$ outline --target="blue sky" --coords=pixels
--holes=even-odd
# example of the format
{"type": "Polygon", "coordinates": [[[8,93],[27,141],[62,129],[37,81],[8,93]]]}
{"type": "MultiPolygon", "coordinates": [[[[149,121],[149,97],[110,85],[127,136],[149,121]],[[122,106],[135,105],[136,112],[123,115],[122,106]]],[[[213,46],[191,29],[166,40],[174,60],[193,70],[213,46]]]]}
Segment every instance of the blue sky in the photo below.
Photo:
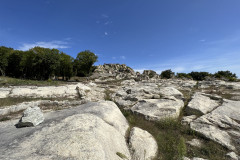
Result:
{"type": "Polygon", "coordinates": [[[152,69],[160,73],[162,70],[171,69],[176,72],[206,71],[214,73],[219,70],[230,70],[240,76],[240,0],[1,0],[0,5],[0,45],[11,47],[15,49],[26,50],[32,47],[37,46],[52,48],[57,48],[75,58],[78,52],[85,50],[91,50],[100,57],[96,64],[111,63],[123,63],[137,70],[152,69]]]}

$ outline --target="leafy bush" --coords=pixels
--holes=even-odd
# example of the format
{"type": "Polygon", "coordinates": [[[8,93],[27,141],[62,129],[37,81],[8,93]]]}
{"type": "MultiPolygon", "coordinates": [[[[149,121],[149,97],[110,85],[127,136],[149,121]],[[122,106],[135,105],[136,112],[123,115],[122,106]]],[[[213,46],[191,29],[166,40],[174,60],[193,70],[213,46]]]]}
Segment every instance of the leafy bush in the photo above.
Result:
{"type": "Polygon", "coordinates": [[[182,78],[192,79],[192,78],[189,74],[185,73],[177,73],[176,77],[179,78],[184,79],[182,78]]]}
{"type": "Polygon", "coordinates": [[[236,81],[237,77],[236,74],[231,72],[227,70],[228,71],[219,71],[214,74],[214,77],[217,78],[222,79],[226,79],[230,81],[236,81]]]}
{"type": "Polygon", "coordinates": [[[169,79],[173,77],[175,73],[170,70],[172,69],[167,69],[169,70],[162,71],[161,74],[161,78],[164,78],[169,79]]]}
{"type": "Polygon", "coordinates": [[[210,73],[206,72],[192,72],[188,74],[193,78],[193,80],[201,81],[205,79],[207,77],[211,77],[212,75],[210,73]]]}

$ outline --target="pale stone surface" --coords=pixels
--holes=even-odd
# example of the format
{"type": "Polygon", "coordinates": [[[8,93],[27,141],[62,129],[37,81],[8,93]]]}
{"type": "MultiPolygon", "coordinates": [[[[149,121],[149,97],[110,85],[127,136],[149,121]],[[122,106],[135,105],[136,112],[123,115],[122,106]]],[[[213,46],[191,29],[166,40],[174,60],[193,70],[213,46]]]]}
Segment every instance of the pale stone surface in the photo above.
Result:
{"type": "Polygon", "coordinates": [[[217,101],[213,100],[212,100],[208,97],[207,96],[203,96],[201,93],[197,92],[198,93],[195,93],[188,105],[186,109],[188,114],[205,114],[211,111],[216,108],[219,104],[217,101]]]}
{"type": "Polygon", "coordinates": [[[202,143],[199,139],[192,139],[191,141],[187,141],[187,145],[188,144],[195,147],[201,147],[202,143]]]}
{"type": "Polygon", "coordinates": [[[132,160],[152,160],[157,155],[158,147],[156,141],[151,134],[146,131],[136,127],[133,127],[130,133],[130,142],[129,142],[131,153],[132,151],[132,160]]]}
{"type": "Polygon", "coordinates": [[[230,152],[226,154],[226,157],[230,160],[239,160],[240,158],[235,152],[230,152]]]}
{"type": "MultiPolygon", "coordinates": [[[[128,159],[132,159],[123,133],[128,127],[123,126],[128,125],[126,120],[117,107],[113,102],[90,102],[92,103],[85,104],[78,107],[55,112],[48,113],[44,122],[40,125],[30,130],[27,128],[14,129],[14,127],[10,129],[10,126],[0,124],[1,141],[0,142],[0,153],[1,151],[0,159],[30,159],[28,160],[37,159],[58,159],[62,160],[67,159],[76,159],[107,160],[111,159],[122,160],[117,154],[118,153],[125,155],[128,159]],[[27,132],[21,136],[21,132],[27,132]]],[[[10,121],[8,124],[11,125],[10,121]]]]}
{"type": "Polygon", "coordinates": [[[175,88],[171,87],[162,87],[164,88],[160,88],[160,94],[166,96],[174,96],[176,98],[182,99],[183,98],[183,94],[175,88]]]}
{"type": "Polygon", "coordinates": [[[79,83],[74,85],[56,86],[48,86],[44,87],[30,86],[18,86],[12,87],[12,89],[8,96],[9,97],[31,97],[35,98],[40,97],[46,98],[53,97],[65,97],[74,98],[78,96],[77,93],[76,88],[78,87],[85,92],[91,90],[91,88],[83,84],[79,83]]]}
{"type": "Polygon", "coordinates": [[[220,115],[225,115],[233,119],[240,121],[240,101],[236,101],[228,100],[224,99],[224,101],[222,105],[213,111],[213,113],[222,114],[220,115]]]}
{"type": "Polygon", "coordinates": [[[23,115],[19,122],[17,126],[20,127],[32,126],[36,126],[43,122],[44,120],[44,116],[40,108],[36,106],[34,107],[28,107],[23,113],[23,115]]]}
{"type": "Polygon", "coordinates": [[[231,128],[231,126],[235,126],[237,127],[239,126],[238,123],[237,123],[229,118],[229,117],[211,113],[208,114],[203,116],[202,116],[190,123],[190,128],[202,134],[208,138],[214,141],[215,141],[231,150],[235,150],[235,148],[233,144],[232,143],[231,136],[225,131],[220,129],[223,128],[231,128]]]}
{"type": "Polygon", "coordinates": [[[11,90],[11,88],[0,88],[0,98],[4,98],[8,97],[9,94],[11,90]]]}
{"type": "Polygon", "coordinates": [[[139,101],[138,103],[131,108],[131,110],[135,113],[143,115],[146,119],[151,120],[159,120],[165,118],[176,118],[179,116],[181,108],[185,105],[184,104],[182,100],[175,99],[173,96],[172,99],[147,99],[139,101]]]}
{"type": "Polygon", "coordinates": [[[9,114],[14,113],[27,109],[28,107],[41,106],[44,110],[44,106],[49,106],[49,105],[57,107],[60,109],[67,108],[78,105],[79,105],[87,102],[83,100],[81,101],[67,101],[69,100],[59,101],[44,100],[40,100],[38,101],[25,102],[21,103],[17,104],[18,105],[5,106],[1,108],[0,109],[0,116],[8,115],[9,114]]]}
{"type": "Polygon", "coordinates": [[[189,116],[184,116],[182,119],[181,123],[184,125],[189,125],[193,120],[197,118],[197,116],[196,115],[193,115],[189,116]]]}

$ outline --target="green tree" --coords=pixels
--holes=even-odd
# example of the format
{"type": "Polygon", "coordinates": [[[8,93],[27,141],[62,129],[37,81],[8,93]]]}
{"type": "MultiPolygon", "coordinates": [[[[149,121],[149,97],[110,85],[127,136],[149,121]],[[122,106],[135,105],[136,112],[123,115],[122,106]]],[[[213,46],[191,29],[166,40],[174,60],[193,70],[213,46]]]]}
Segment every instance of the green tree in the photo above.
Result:
{"type": "Polygon", "coordinates": [[[59,71],[58,71],[60,63],[60,57],[59,50],[55,49],[44,48],[40,47],[35,47],[29,50],[35,53],[35,58],[33,64],[34,62],[34,67],[36,74],[37,79],[42,79],[46,80],[52,77],[52,76],[56,76],[59,71]]]}
{"type": "Polygon", "coordinates": [[[236,74],[231,72],[227,70],[228,71],[219,71],[216,73],[214,75],[215,78],[223,78],[227,79],[231,81],[236,80],[237,77],[236,74]]]}
{"type": "Polygon", "coordinates": [[[162,71],[161,74],[161,78],[164,78],[169,79],[173,77],[175,73],[170,70],[172,69],[167,69],[169,70],[162,71]]]}
{"type": "Polygon", "coordinates": [[[59,75],[62,76],[63,80],[66,79],[66,80],[69,79],[70,79],[70,78],[73,74],[73,61],[74,59],[70,56],[62,52],[60,54],[60,62],[59,71],[59,75]]]}
{"type": "Polygon", "coordinates": [[[8,48],[4,46],[0,46],[0,75],[5,76],[6,73],[6,69],[8,65],[8,57],[11,51],[13,51],[13,50],[12,48],[8,48]]]}
{"type": "Polygon", "coordinates": [[[16,50],[14,50],[9,54],[8,59],[8,65],[6,69],[6,75],[12,77],[18,78],[21,77],[22,73],[22,68],[20,64],[21,64],[22,59],[24,52],[25,51],[16,50]]]}
{"type": "Polygon", "coordinates": [[[77,76],[87,76],[91,73],[93,66],[93,64],[97,61],[98,57],[98,56],[88,50],[85,50],[85,51],[78,53],[78,54],[75,60],[74,61],[74,71],[75,71],[77,76]]]}
{"type": "Polygon", "coordinates": [[[33,79],[36,78],[35,63],[34,64],[36,54],[31,50],[29,51],[25,51],[22,57],[20,65],[22,72],[22,77],[25,78],[33,79]]]}

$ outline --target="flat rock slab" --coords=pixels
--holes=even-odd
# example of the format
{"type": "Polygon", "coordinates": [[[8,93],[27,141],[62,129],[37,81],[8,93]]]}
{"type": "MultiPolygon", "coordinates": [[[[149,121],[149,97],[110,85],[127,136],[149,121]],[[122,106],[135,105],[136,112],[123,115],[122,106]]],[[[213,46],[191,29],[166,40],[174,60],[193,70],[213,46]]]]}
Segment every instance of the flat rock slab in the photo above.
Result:
{"type": "Polygon", "coordinates": [[[181,100],[175,99],[173,96],[172,99],[147,99],[139,101],[138,103],[131,108],[132,112],[138,114],[142,115],[146,118],[144,119],[156,121],[165,118],[176,118],[179,116],[181,108],[184,106],[184,102],[181,100]]]}
{"type": "Polygon", "coordinates": [[[201,94],[202,93],[196,92],[198,93],[195,93],[191,100],[186,108],[187,113],[190,115],[194,114],[195,115],[200,115],[198,114],[202,115],[207,113],[211,111],[216,108],[216,107],[220,105],[219,104],[216,100],[213,100],[208,97],[201,94]]]}
{"type": "Polygon", "coordinates": [[[240,125],[236,122],[227,116],[221,115],[214,113],[211,113],[207,114],[198,118],[192,122],[190,124],[191,129],[192,129],[202,134],[206,137],[226,147],[231,150],[235,150],[235,146],[233,145],[231,136],[230,136],[226,130],[228,129],[235,128],[239,128],[240,130],[240,125]]]}
{"type": "Polygon", "coordinates": [[[226,100],[225,98],[224,101],[222,105],[213,111],[213,113],[216,113],[221,115],[225,115],[235,120],[240,121],[240,101],[226,100]]]}
{"type": "Polygon", "coordinates": [[[96,103],[92,102],[77,107],[54,112],[50,112],[45,115],[45,121],[41,124],[35,127],[19,128],[18,130],[14,125],[17,121],[0,122],[0,153],[1,151],[0,159],[61,159],[59,160],[67,159],[83,159],[100,160],[113,159],[119,160],[123,159],[116,154],[120,153],[130,159],[131,159],[130,153],[127,144],[126,144],[124,131],[126,132],[129,126],[126,120],[116,105],[112,102],[100,102],[96,103]],[[107,117],[108,114],[111,117],[107,117]],[[96,111],[97,106],[98,110],[96,111]]]}

